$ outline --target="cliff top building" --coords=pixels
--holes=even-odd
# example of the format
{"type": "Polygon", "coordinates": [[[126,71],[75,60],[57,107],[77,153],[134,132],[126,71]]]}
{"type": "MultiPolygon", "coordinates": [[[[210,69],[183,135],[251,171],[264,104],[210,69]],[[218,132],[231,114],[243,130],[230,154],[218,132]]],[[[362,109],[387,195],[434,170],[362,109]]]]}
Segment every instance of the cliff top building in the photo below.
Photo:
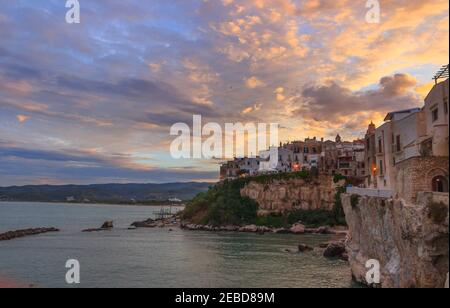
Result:
{"type": "Polygon", "coordinates": [[[437,82],[425,99],[424,107],[391,112],[386,116],[384,124],[374,130],[374,126],[370,124],[365,139],[366,148],[365,152],[366,170],[366,187],[390,191],[392,195],[397,195],[408,201],[415,201],[419,192],[428,191],[448,193],[449,189],[449,166],[448,162],[449,152],[448,102],[449,90],[449,80],[437,82]]]}

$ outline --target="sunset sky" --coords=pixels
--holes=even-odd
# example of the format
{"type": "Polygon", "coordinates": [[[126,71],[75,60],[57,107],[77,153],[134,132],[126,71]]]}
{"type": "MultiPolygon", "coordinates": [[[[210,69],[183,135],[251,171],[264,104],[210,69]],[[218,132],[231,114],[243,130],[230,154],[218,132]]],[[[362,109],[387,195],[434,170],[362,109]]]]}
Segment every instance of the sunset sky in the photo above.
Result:
{"type": "Polygon", "coordinates": [[[360,0],[81,0],[81,24],[65,23],[65,0],[0,0],[0,186],[32,184],[66,184],[197,181],[212,181],[218,179],[218,161],[172,160],[168,148],[173,139],[169,134],[170,127],[177,122],[192,123],[193,114],[203,115],[204,122],[272,122],[281,124],[280,139],[284,141],[312,137],[333,138],[339,132],[346,140],[362,137],[370,121],[380,124],[388,111],[422,106],[424,97],[432,85],[431,79],[438,68],[449,62],[449,9],[447,0],[381,0],[381,23],[372,25],[366,22],[366,0],[360,0]]]}

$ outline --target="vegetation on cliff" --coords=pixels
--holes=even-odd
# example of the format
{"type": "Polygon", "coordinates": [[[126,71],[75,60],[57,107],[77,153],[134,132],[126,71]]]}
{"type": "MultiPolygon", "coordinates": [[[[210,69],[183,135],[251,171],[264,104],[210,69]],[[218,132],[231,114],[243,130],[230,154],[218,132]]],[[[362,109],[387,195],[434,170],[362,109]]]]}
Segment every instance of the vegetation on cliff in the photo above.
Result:
{"type": "Polygon", "coordinates": [[[289,226],[300,221],[308,227],[317,227],[327,225],[331,226],[340,225],[345,225],[345,218],[341,202],[340,194],[346,191],[343,187],[339,187],[336,195],[335,205],[333,211],[321,210],[297,210],[282,214],[275,214],[258,217],[258,203],[250,198],[241,196],[241,191],[248,183],[253,182],[264,184],[270,184],[275,181],[297,179],[301,179],[308,181],[312,179],[312,175],[308,172],[303,171],[301,172],[273,174],[229,180],[210,188],[207,192],[198,194],[192,201],[188,203],[182,215],[183,219],[195,224],[212,225],[238,225],[255,224],[259,226],[265,226],[279,228],[289,226]]]}
{"type": "Polygon", "coordinates": [[[240,191],[248,182],[248,178],[244,178],[231,181],[227,181],[210,188],[207,192],[198,194],[192,201],[188,203],[185,210],[183,211],[182,218],[197,224],[224,225],[239,225],[253,223],[257,217],[258,203],[249,198],[241,196],[240,191]]]}

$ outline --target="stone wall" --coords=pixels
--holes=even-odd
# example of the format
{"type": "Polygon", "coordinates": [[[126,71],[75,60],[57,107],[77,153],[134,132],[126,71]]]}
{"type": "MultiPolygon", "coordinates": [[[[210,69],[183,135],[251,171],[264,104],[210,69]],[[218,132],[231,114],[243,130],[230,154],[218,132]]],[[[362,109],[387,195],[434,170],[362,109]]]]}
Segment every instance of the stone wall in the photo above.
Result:
{"type": "Polygon", "coordinates": [[[282,213],[298,209],[311,210],[319,209],[332,210],[335,202],[336,186],[333,181],[333,176],[322,175],[310,181],[306,181],[301,179],[295,179],[275,181],[269,184],[264,184],[251,182],[241,190],[241,195],[257,201],[260,206],[258,215],[267,215],[273,213],[282,213]]]}
{"type": "Polygon", "coordinates": [[[372,197],[363,197],[357,198],[347,194],[342,194],[342,200],[347,222],[349,226],[349,238],[347,242],[347,249],[353,277],[358,282],[365,283],[365,278],[367,271],[365,267],[367,261],[372,259],[379,260],[381,267],[381,286],[387,288],[431,288],[444,287],[449,269],[449,194],[423,192],[418,194],[416,204],[408,203],[401,199],[391,199],[372,197]]]}
{"type": "Polygon", "coordinates": [[[449,161],[449,157],[416,157],[403,161],[395,166],[396,171],[395,190],[398,194],[398,197],[405,199],[408,202],[416,202],[418,193],[422,191],[432,191],[432,179],[436,176],[442,175],[448,179],[449,161]]]}

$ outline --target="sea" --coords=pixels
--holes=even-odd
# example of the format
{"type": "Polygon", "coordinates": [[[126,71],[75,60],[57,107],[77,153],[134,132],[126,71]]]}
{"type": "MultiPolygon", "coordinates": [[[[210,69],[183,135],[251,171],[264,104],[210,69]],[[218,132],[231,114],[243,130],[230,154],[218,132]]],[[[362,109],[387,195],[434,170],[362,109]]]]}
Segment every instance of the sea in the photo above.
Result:
{"type": "MultiPolygon", "coordinates": [[[[161,206],[135,206],[113,205],[0,202],[0,233],[21,229],[41,227],[56,227],[62,231],[0,242],[0,286],[2,280],[19,286],[42,288],[228,288],[352,288],[350,268],[345,261],[324,259],[319,249],[306,253],[297,253],[299,243],[316,247],[332,238],[327,235],[289,235],[218,232],[187,231],[176,228],[162,228],[129,230],[130,223],[155,217],[155,212],[169,208],[161,206]],[[68,283],[66,276],[70,268],[66,267],[68,260],[76,260],[79,265],[80,279],[79,284],[68,283]],[[114,220],[114,230],[101,232],[83,233],[84,229],[100,227],[107,220],[114,220]]],[[[174,212],[182,209],[174,207],[174,212]]]]}

